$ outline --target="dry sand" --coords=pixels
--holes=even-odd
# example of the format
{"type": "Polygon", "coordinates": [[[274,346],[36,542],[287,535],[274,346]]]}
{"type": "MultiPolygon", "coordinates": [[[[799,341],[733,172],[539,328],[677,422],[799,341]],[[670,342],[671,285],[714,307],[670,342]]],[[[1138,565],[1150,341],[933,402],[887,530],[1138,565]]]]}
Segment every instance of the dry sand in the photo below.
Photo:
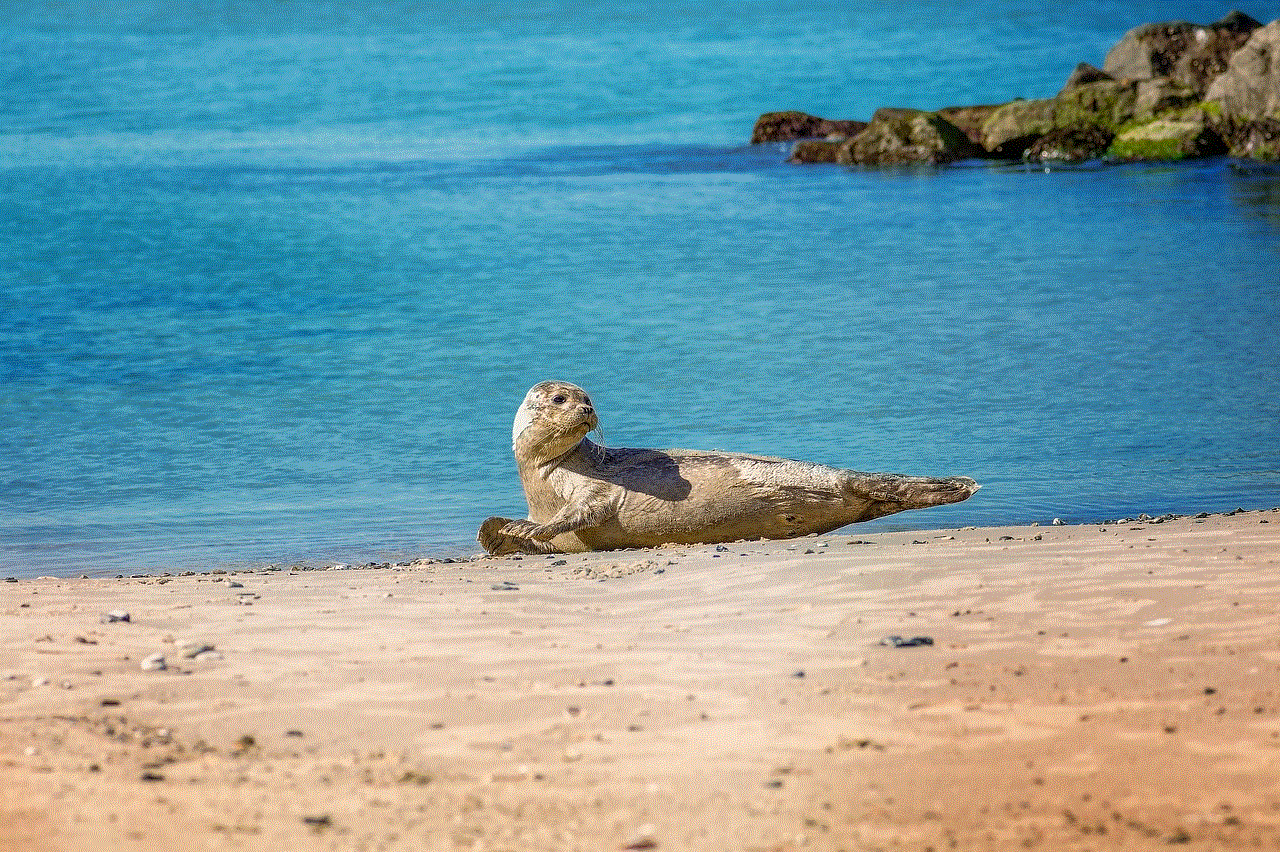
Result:
{"type": "Polygon", "coordinates": [[[7,850],[577,850],[1168,849],[1280,849],[1280,511],[1114,525],[838,534],[795,541],[359,569],[111,579],[42,579],[0,584],[0,848],[7,850]],[[888,635],[932,637],[933,645],[895,648],[877,643],[888,635]],[[159,651],[167,668],[144,672],[140,662],[159,651]],[[128,611],[128,622],[100,623],[108,610],[128,611]]]}

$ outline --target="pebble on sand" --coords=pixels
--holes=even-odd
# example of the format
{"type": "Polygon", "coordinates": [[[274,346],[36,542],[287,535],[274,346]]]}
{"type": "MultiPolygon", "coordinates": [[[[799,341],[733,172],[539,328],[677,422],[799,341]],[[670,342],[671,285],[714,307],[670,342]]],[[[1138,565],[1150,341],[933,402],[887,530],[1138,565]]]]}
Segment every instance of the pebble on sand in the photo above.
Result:
{"type": "Polygon", "coordinates": [[[156,652],[143,659],[140,664],[140,668],[145,671],[161,671],[168,668],[163,653],[156,652]]]}

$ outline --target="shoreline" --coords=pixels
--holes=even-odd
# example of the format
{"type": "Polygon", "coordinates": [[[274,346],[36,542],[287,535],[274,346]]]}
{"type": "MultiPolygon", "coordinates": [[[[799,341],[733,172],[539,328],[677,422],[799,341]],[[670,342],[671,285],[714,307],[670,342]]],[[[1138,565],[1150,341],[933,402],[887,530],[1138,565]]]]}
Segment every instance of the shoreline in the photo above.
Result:
{"type": "Polygon", "coordinates": [[[863,532],[855,526],[805,539],[576,554],[414,562],[380,569],[246,570],[116,578],[36,578],[3,583],[0,688],[0,849],[486,849],[784,849],[1237,848],[1280,844],[1280,509],[1091,524],[863,532]],[[879,644],[889,636],[930,639],[911,648],[879,644]]]}
{"type": "MultiPolygon", "coordinates": [[[[360,563],[306,559],[293,562],[246,562],[224,563],[211,567],[172,569],[136,569],[124,574],[121,569],[100,569],[91,573],[81,568],[69,568],[57,573],[15,573],[12,568],[0,571],[0,583],[25,582],[33,580],[139,579],[234,575],[271,572],[377,570],[398,570],[435,564],[464,563],[491,558],[476,544],[468,553],[387,559],[360,563]]],[[[880,523],[886,519],[848,525],[828,533],[824,537],[837,537],[860,531],[872,536],[898,533],[926,535],[945,529],[971,530],[976,529],[1036,528],[1062,525],[1088,527],[1136,523],[1159,523],[1188,518],[1200,520],[1210,517],[1279,510],[1280,507],[1250,508],[1238,507],[1232,510],[1191,513],[1167,512],[1157,516],[1142,512],[1136,516],[1100,520],[1060,519],[975,525],[961,528],[929,525],[912,526],[898,515],[885,517],[895,519],[886,524],[880,523]]],[[[647,549],[639,548],[597,553],[623,554],[651,550],[663,550],[676,545],[647,549]]],[[[744,540],[738,543],[765,543],[771,540],[744,540]]],[[[576,556],[585,554],[560,554],[566,556],[576,556]]],[[[772,542],[797,541],[779,539],[772,542]]]]}

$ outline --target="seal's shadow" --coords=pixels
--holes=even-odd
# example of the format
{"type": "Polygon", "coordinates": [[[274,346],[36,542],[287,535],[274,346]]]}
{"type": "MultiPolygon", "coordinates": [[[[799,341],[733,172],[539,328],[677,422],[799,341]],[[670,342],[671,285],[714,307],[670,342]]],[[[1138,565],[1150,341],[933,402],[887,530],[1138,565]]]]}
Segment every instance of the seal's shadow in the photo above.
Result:
{"type": "Polygon", "coordinates": [[[605,449],[605,468],[610,474],[609,479],[629,490],[644,494],[663,501],[678,502],[687,498],[692,492],[692,483],[682,474],[680,463],[670,455],[659,450],[618,448],[605,449]]]}

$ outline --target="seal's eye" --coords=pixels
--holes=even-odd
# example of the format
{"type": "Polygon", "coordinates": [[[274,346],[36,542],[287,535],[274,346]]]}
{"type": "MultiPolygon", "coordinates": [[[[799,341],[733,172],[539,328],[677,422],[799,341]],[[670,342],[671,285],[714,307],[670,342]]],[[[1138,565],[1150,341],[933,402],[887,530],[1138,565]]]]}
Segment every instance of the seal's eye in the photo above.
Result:
{"type": "Polygon", "coordinates": [[[553,404],[560,405],[564,404],[568,399],[563,395],[557,395],[552,398],[553,404]]]}

